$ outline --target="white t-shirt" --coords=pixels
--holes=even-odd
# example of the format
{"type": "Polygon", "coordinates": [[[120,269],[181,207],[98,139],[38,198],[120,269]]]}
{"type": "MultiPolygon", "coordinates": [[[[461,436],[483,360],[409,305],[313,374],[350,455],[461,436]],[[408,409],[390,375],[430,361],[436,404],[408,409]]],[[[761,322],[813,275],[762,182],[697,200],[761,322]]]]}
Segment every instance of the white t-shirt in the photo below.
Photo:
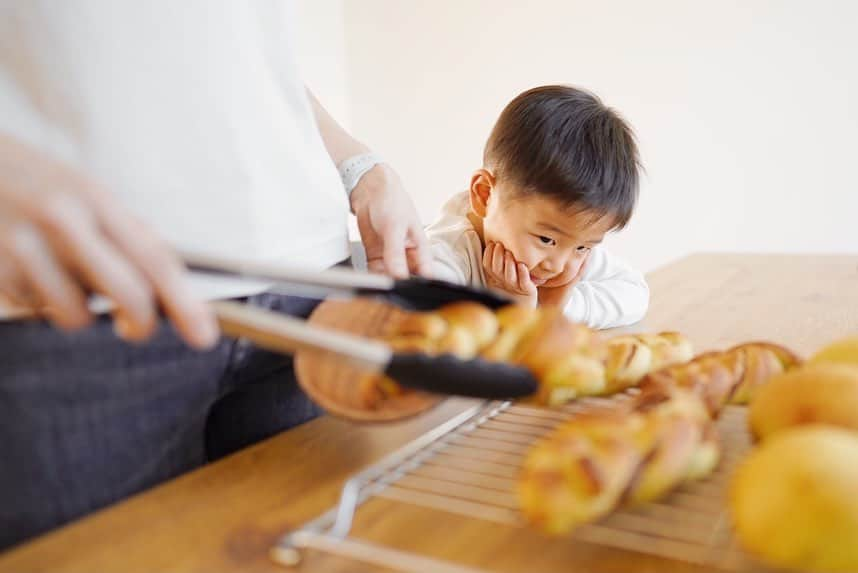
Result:
{"type": "MultiPolygon", "coordinates": [[[[7,0],[0,5],[0,130],[71,164],[98,181],[170,243],[192,251],[284,263],[322,269],[348,257],[348,203],[336,170],[324,147],[298,69],[294,45],[297,29],[292,2],[275,0],[151,0],[131,2],[108,0],[7,0]]],[[[208,297],[243,294],[260,287],[206,284],[199,289],[208,297]]]]}
{"type": "MultiPolygon", "coordinates": [[[[571,320],[597,328],[608,328],[628,325],[640,321],[647,312],[649,301],[649,288],[642,274],[620,259],[608,253],[604,248],[597,246],[592,249],[581,281],[573,287],[572,295],[564,313],[571,320]]],[[[479,235],[467,217],[470,208],[467,191],[455,195],[444,204],[440,218],[426,229],[433,257],[434,277],[456,283],[485,286],[486,282],[482,262],[483,247],[479,235]]]]}

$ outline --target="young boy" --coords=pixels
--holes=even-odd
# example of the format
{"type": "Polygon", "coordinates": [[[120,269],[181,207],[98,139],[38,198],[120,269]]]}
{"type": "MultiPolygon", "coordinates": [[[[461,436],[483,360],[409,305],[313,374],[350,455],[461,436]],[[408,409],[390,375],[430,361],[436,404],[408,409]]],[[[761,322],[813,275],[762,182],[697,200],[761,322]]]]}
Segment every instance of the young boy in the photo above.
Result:
{"type": "Polygon", "coordinates": [[[469,190],[455,195],[444,205],[441,218],[427,228],[436,278],[500,290],[526,305],[561,305],[569,319],[600,329],[638,322],[648,310],[649,290],[642,274],[598,246],[607,232],[623,228],[631,217],[638,194],[639,157],[633,134],[628,125],[594,95],[576,88],[558,85],[534,88],[519,95],[503,111],[486,143],[482,167],[472,175],[469,190]]]}

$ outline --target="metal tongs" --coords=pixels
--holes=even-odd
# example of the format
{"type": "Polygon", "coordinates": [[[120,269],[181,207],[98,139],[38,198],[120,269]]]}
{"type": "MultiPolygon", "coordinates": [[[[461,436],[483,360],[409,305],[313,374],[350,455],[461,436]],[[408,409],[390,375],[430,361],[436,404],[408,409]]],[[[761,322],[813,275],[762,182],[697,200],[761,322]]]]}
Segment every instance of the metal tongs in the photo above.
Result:
{"type": "Polygon", "coordinates": [[[396,279],[388,276],[355,270],[343,267],[336,267],[320,271],[310,271],[299,268],[290,268],[280,264],[253,262],[193,253],[182,252],[181,256],[189,270],[200,273],[261,281],[273,282],[278,289],[291,294],[301,294],[309,292],[316,295],[337,294],[354,296],[381,295],[402,307],[417,311],[432,310],[452,302],[463,301],[473,301],[494,309],[511,304],[511,300],[493,292],[438,280],[415,277],[396,279]]]}
{"type": "MultiPolygon", "coordinates": [[[[533,394],[537,389],[537,381],[530,371],[522,367],[479,359],[462,360],[449,354],[434,356],[417,353],[398,353],[382,342],[311,324],[298,318],[232,301],[211,302],[224,335],[247,338],[259,346],[273,351],[290,354],[299,350],[326,351],[348,360],[366,371],[384,373],[405,387],[435,393],[494,399],[514,398],[533,394]]],[[[282,266],[231,260],[184,253],[183,257],[189,269],[196,272],[272,282],[277,290],[287,292],[295,286],[321,288],[329,292],[343,292],[359,295],[382,294],[404,307],[417,310],[430,310],[455,301],[474,301],[496,309],[511,302],[496,294],[446,282],[419,278],[399,279],[357,271],[337,268],[318,272],[286,268],[282,266]]]]}

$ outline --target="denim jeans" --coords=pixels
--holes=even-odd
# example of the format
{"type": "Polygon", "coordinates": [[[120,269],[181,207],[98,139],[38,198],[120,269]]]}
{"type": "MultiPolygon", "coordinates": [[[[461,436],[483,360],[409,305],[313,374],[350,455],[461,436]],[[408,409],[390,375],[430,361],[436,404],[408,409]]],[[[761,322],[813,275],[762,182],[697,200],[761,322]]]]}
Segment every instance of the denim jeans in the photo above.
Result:
{"type": "MultiPolygon", "coordinates": [[[[0,322],[0,550],[126,497],[259,440],[314,418],[320,411],[297,386],[290,357],[263,351],[243,341],[223,339],[211,352],[196,352],[185,346],[168,324],[162,324],[155,336],[145,344],[131,345],[114,336],[109,318],[101,318],[87,330],[67,335],[42,321],[0,322]]],[[[267,293],[248,298],[249,303],[306,318],[319,301],[267,293]]]]}

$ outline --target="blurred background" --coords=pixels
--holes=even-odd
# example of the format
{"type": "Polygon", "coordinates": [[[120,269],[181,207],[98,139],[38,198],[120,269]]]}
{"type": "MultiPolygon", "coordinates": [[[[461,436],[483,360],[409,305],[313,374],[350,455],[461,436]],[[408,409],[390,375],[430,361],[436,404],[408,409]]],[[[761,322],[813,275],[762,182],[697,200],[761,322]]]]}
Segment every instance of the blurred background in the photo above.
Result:
{"type": "Polygon", "coordinates": [[[694,251],[778,252],[858,252],[858,159],[858,66],[854,63],[858,48],[858,3],[847,0],[803,1],[769,0],[690,2],[683,0],[622,1],[498,0],[301,0],[301,55],[306,81],[328,108],[353,133],[389,159],[415,199],[424,223],[433,221],[446,197],[466,188],[471,172],[480,166],[483,143],[503,106],[522,90],[546,83],[566,83],[590,89],[625,116],[637,133],[645,170],[638,209],[629,227],[609,238],[606,245],[645,272],[694,251]]]}

